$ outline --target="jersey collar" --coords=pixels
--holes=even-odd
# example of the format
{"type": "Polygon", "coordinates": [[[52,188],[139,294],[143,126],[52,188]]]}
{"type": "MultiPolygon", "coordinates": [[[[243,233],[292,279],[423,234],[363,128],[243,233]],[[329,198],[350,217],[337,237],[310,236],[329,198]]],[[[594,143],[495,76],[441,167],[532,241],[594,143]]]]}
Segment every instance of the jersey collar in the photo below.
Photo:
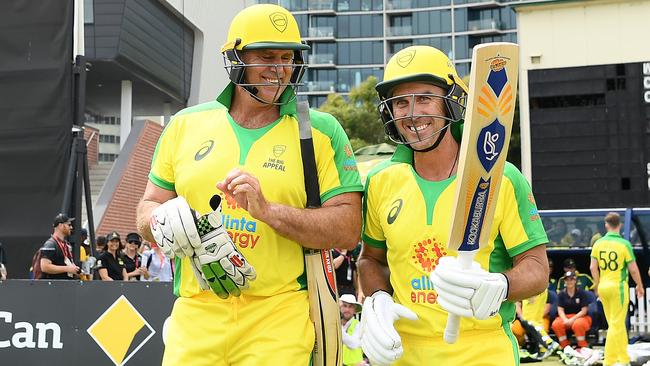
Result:
{"type": "Polygon", "coordinates": [[[404,145],[397,145],[396,149],[391,158],[391,161],[396,162],[402,163],[413,164],[413,150],[409,148],[404,145]]]}
{"type": "Polygon", "coordinates": [[[619,233],[613,232],[607,232],[605,235],[605,236],[616,237],[622,238],[622,237],[619,233]]]}
{"type": "MultiPolygon", "coordinates": [[[[235,85],[233,82],[229,82],[229,83],[219,95],[216,100],[228,109],[230,109],[232,97],[235,89],[235,85]]],[[[289,115],[297,115],[297,103],[295,97],[294,100],[280,106],[280,116],[289,115]]],[[[287,87],[283,93],[280,97],[280,101],[283,102],[289,99],[294,97],[294,93],[291,86],[287,86],[287,87]]]]}

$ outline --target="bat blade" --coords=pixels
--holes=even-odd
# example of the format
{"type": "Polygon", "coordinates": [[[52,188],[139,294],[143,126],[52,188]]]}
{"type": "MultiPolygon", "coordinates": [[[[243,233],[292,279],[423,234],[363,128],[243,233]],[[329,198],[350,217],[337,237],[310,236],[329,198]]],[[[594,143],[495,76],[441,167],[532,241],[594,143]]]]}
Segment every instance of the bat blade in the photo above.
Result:
{"type": "MultiPolygon", "coordinates": [[[[514,115],[517,88],[519,61],[519,48],[517,44],[501,42],[482,44],[474,47],[467,105],[456,179],[456,192],[452,209],[453,214],[451,222],[450,234],[447,244],[451,252],[458,251],[458,257],[462,268],[469,269],[475,253],[488,242],[490,234],[508,149],[514,115]]],[[[457,340],[460,319],[450,313],[444,335],[446,343],[453,343],[457,340]]]]}
{"type": "Polygon", "coordinates": [[[337,366],[341,364],[342,352],[342,339],[340,317],[340,310],[337,297],[335,274],[330,250],[308,250],[304,251],[307,276],[307,282],[310,307],[310,318],[314,324],[316,335],[316,340],[313,352],[313,366],[337,366]]]}

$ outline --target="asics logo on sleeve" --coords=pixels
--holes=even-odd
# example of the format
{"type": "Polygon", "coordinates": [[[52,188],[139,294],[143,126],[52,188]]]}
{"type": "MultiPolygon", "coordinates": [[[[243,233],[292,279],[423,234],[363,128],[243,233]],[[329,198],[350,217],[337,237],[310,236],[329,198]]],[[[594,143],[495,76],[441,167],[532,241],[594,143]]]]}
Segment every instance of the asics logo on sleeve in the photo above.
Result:
{"type": "Polygon", "coordinates": [[[202,144],[200,148],[195,155],[195,160],[198,161],[202,160],[203,158],[209,154],[212,149],[214,145],[214,141],[212,140],[207,140],[202,144]]]}
{"type": "Polygon", "coordinates": [[[387,216],[387,222],[388,224],[392,224],[396,219],[400,212],[403,205],[403,200],[401,199],[397,199],[391,204],[392,206],[387,216]]]}

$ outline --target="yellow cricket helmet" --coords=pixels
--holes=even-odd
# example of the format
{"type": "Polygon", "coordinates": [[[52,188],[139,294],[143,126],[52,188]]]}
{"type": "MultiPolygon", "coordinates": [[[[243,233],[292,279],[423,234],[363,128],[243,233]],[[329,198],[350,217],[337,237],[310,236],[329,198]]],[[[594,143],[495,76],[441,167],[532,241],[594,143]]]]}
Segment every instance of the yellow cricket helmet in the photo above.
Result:
{"type": "Polygon", "coordinates": [[[254,98],[262,103],[279,105],[291,102],[296,96],[296,88],[300,83],[306,68],[302,51],[311,49],[308,45],[301,41],[300,33],[297,22],[291,13],[281,6],[270,4],[257,4],[244,9],[236,15],[230,26],[226,43],[222,46],[221,50],[224,57],[225,68],[232,82],[244,88],[254,98]],[[242,61],[238,51],[253,50],[256,49],[272,49],[293,50],[294,57],[292,64],[247,64],[242,61]],[[280,80],[278,69],[292,66],[293,70],[288,83],[276,83],[254,84],[245,82],[245,71],[247,67],[267,67],[270,66],[275,67],[278,74],[277,80],[280,80]],[[257,86],[277,86],[276,96],[273,101],[266,101],[257,96],[258,92],[257,86]],[[294,97],[284,98],[282,103],[277,100],[284,91],[289,86],[294,97]]]}
{"type": "Polygon", "coordinates": [[[302,42],[298,25],[293,15],[287,10],[281,6],[270,4],[257,4],[244,9],[235,16],[230,26],[226,43],[221,47],[221,52],[225,52],[229,50],[264,49],[279,49],[308,50],[311,48],[302,42]]]}
{"type": "Polygon", "coordinates": [[[462,121],[464,116],[465,104],[468,89],[466,85],[458,75],[452,62],[442,51],[430,46],[419,45],[405,48],[393,55],[385,67],[383,81],[375,85],[380,99],[379,111],[382,118],[387,135],[396,143],[409,144],[413,142],[404,141],[402,137],[397,130],[392,112],[392,99],[396,97],[391,93],[398,84],[409,82],[423,82],[432,84],[442,88],[446,94],[440,96],[444,101],[446,108],[446,116],[437,116],[444,118],[451,126],[451,133],[458,142],[462,134],[462,121]]]}

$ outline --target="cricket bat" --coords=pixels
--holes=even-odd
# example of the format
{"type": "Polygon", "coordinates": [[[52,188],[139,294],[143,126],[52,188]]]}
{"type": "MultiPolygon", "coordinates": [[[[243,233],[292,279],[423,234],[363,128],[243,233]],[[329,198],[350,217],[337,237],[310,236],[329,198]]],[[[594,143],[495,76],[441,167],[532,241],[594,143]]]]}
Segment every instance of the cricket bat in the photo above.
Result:
{"type": "MultiPolygon", "coordinates": [[[[514,114],[517,89],[519,58],[519,47],[515,43],[484,43],[474,47],[473,52],[468,95],[456,180],[456,192],[452,209],[453,214],[451,223],[450,234],[447,244],[449,249],[458,251],[458,259],[462,269],[469,269],[477,251],[488,242],[507,154],[514,114]]],[[[458,338],[460,320],[458,316],[449,314],[443,339],[448,343],[454,343],[458,338]]]]}
{"type": "Polygon", "coordinates": [[[340,319],[340,311],[336,289],[335,274],[330,250],[314,250],[306,249],[304,253],[310,306],[310,317],[315,326],[316,340],[313,352],[313,366],[341,366],[342,352],[342,339],[340,319]]]}
{"type": "MultiPolygon", "coordinates": [[[[338,300],[335,273],[330,250],[319,250],[304,248],[304,254],[310,312],[310,318],[314,325],[315,333],[315,342],[312,357],[312,366],[340,366],[342,361],[342,330],[340,322],[340,311],[338,300]]],[[[297,109],[300,141],[307,202],[307,207],[313,208],[321,206],[319,185],[312,137],[308,102],[298,102],[297,109]]]]}

